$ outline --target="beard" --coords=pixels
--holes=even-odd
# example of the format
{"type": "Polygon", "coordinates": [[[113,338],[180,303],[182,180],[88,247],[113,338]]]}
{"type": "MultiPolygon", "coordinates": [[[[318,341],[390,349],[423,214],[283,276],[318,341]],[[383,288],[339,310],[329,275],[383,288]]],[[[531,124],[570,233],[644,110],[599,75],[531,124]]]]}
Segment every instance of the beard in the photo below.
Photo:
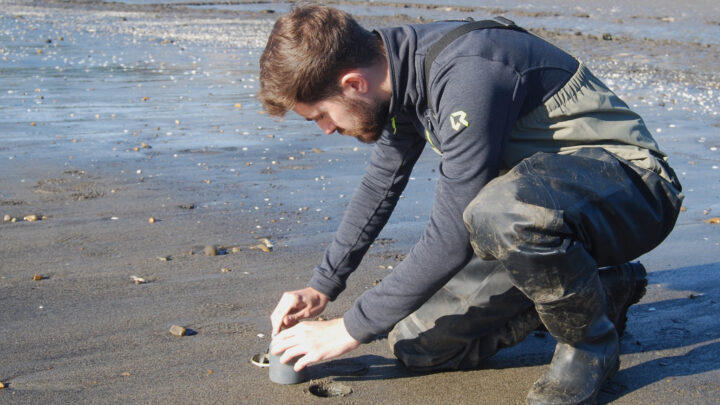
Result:
{"type": "Polygon", "coordinates": [[[355,99],[345,98],[343,101],[349,111],[353,111],[356,115],[357,123],[356,127],[351,129],[340,129],[337,131],[344,135],[349,135],[354,137],[363,143],[370,144],[375,143],[380,137],[389,120],[389,100],[385,101],[369,101],[362,99],[355,99]]]}

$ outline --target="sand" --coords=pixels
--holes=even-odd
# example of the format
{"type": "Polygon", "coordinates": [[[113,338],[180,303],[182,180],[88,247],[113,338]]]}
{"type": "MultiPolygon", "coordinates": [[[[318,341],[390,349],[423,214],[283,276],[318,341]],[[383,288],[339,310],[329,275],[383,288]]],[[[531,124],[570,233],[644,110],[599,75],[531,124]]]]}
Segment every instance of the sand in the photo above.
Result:
{"type": "MultiPolygon", "coordinates": [[[[311,382],[285,387],[269,382],[266,369],[253,366],[249,359],[269,346],[269,315],[283,291],[304,287],[337,225],[369,158],[370,147],[341,136],[327,136],[295,115],[279,121],[266,116],[254,96],[258,89],[257,59],[277,13],[288,9],[287,3],[217,1],[198,5],[144,1],[109,2],[79,1],[0,1],[0,89],[3,99],[0,114],[0,213],[16,221],[0,222],[0,383],[0,403],[273,403],[521,404],[534,380],[541,375],[552,355],[554,340],[541,332],[492,358],[482,370],[420,374],[407,371],[395,361],[384,338],[344,356],[366,371],[346,376],[347,367],[333,363],[310,367],[311,382]],[[314,381],[339,382],[353,390],[346,397],[329,399],[313,395],[314,381]],[[173,324],[187,329],[184,337],[169,333],[173,324]],[[207,245],[215,245],[218,255],[205,255],[207,245]]],[[[630,310],[628,329],[622,341],[621,370],[601,392],[600,403],[716,403],[719,393],[720,311],[720,225],[705,222],[720,215],[720,82],[719,67],[720,9],[709,0],[682,5],[671,2],[538,2],[531,4],[497,2],[475,7],[472,2],[403,4],[398,2],[331,2],[356,14],[367,26],[504,14],[576,54],[642,115],[683,182],[687,200],[675,230],[660,247],[639,259],[648,267],[650,283],[646,297],[630,310]]],[[[341,316],[357,296],[391,271],[419,236],[428,218],[438,158],[429,150],[424,153],[395,214],[350,281],[347,291],[326,309],[325,318],[341,316]]]]}

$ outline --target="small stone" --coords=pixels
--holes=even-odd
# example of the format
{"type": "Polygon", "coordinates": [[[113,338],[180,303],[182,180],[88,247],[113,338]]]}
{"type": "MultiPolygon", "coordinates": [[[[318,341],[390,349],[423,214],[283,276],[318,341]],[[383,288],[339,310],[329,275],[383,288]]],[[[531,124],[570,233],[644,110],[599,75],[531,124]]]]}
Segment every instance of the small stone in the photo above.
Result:
{"type": "Polygon", "coordinates": [[[181,336],[185,336],[187,332],[186,328],[176,325],[172,325],[170,329],[169,330],[171,334],[181,337],[181,336]]]}
{"type": "Polygon", "coordinates": [[[121,376],[128,377],[131,375],[129,372],[125,372],[121,373],[121,376]]]}
{"type": "Polygon", "coordinates": [[[238,108],[238,109],[242,108],[242,104],[240,103],[235,103],[234,106],[234,108],[238,108]]]}
{"type": "Polygon", "coordinates": [[[206,245],[203,251],[204,252],[206,256],[217,256],[218,252],[217,251],[217,247],[214,245],[208,245],[207,247],[206,245]]]}
{"type": "Polygon", "coordinates": [[[211,184],[211,180],[209,179],[207,179],[203,181],[207,184],[211,184]]]}
{"type": "Polygon", "coordinates": [[[324,151],[322,149],[316,148],[312,148],[311,151],[313,153],[323,153],[324,151]]]}
{"type": "Polygon", "coordinates": [[[720,217],[714,217],[709,219],[703,221],[709,224],[720,224],[720,217]]]}
{"type": "Polygon", "coordinates": [[[2,389],[6,388],[6,385],[4,383],[0,382],[0,389],[2,389]]]}
{"type": "Polygon", "coordinates": [[[33,280],[36,281],[44,280],[45,278],[44,276],[37,274],[33,276],[33,280]]]}
{"type": "Polygon", "coordinates": [[[236,246],[237,247],[232,247],[231,251],[233,252],[231,253],[237,253],[241,252],[241,249],[240,248],[236,246]]]}
{"type": "Polygon", "coordinates": [[[148,220],[149,223],[151,224],[155,223],[156,219],[154,217],[150,217],[148,220]]]}
{"type": "Polygon", "coordinates": [[[222,267],[221,272],[226,273],[230,272],[232,271],[228,268],[223,268],[222,267]]]}
{"type": "Polygon", "coordinates": [[[34,122],[30,122],[30,126],[34,127],[38,124],[37,123],[33,121],[34,122]]]}
{"type": "Polygon", "coordinates": [[[146,96],[142,98],[142,102],[143,100],[144,102],[149,100],[149,98],[150,97],[146,96]]]}
{"type": "Polygon", "coordinates": [[[5,222],[9,222],[13,219],[12,218],[9,214],[5,214],[3,218],[3,221],[5,222]]]}
{"type": "Polygon", "coordinates": [[[158,259],[158,260],[166,262],[170,260],[169,256],[161,256],[156,258],[158,259]]]}

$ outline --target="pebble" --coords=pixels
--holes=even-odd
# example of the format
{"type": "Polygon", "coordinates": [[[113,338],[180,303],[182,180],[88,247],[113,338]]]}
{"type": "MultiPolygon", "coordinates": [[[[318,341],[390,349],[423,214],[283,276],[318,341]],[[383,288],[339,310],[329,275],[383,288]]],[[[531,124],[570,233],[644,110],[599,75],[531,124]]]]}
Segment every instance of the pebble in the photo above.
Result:
{"type": "Polygon", "coordinates": [[[6,388],[5,384],[1,382],[0,383],[0,389],[2,389],[6,388]]]}
{"type": "Polygon", "coordinates": [[[221,272],[226,273],[230,272],[232,271],[228,268],[223,268],[222,267],[221,272]]]}
{"type": "Polygon", "coordinates": [[[181,336],[185,336],[187,332],[186,328],[176,325],[172,325],[169,330],[171,334],[181,337],[181,336]]]}
{"type": "Polygon", "coordinates": [[[207,247],[206,245],[203,251],[206,256],[217,256],[218,253],[215,245],[208,245],[207,247]]]}
{"type": "Polygon", "coordinates": [[[149,223],[151,224],[155,223],[156,219],[154,217],[150,217],[148,220],[149,223]]]}
{"type": "Polygon", "coordinates": [[[33,280],[35,281],[39,281],[45,279],[45,277],[41,275],[37,274],[33,276],[33,280]]]}
{"type": "Polygon", "coordinates": [[[5,214],[3,218],[3,221],[5,222],[9,222],[13,219],[12,218],[9,214],[5,214]]]}
{"type": "Polygon", "coordinates": [[[709,219],[703,221],[709,224],[720,224],[720,217],[714,217],[709,219]]]}

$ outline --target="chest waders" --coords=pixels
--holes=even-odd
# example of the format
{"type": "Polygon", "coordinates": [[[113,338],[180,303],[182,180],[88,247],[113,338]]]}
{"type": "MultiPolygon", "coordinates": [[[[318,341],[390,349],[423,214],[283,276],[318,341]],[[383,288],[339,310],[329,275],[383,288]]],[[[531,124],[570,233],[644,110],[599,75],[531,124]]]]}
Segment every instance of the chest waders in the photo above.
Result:
{"type": "MultiPolygon", "coordinates": [[[[571,403],[593,403],[602,385],[619,367],[619,332],[624,330],[627,308],[641,298],[646,284],[644,268],[640,265],[615,265],[609,281],[598,272],[598,266],[620,263],[638,256],[657,246],[671,230],[678,213],[681,200],[677,190],[655,173],[633,166],[600,148],[583,148],[567,156],[548,153],[533,155],[514,167],[508,175],[499,177],[488,183],[463,213],[476,256],[496,264],[509,276],[509,280],[535,308],[536,313],[521,313],[522,326],[532,325],[538,318],[558,341],[553,359],[546,373],[534,385],[527,398],[528,404],[571,403]],[[566,175],[576,170],[582,181],[566,175]],[[626,193],[619,196],[619,187],[626,193]]],[[[428,357],[425,349],[435,350],[437,342],[453,340],[452,332],[467,320],[461,314],[471,315],[472,309],[439,317],[428,329],[418,328],[422,307],[397,325],[389,337],[399,358],[428,357]],[[444,320],[449,322],[434,340],[432,332],[443,325],[444,320]]],[[[427,112],[433,119],[436,113],[429,96],[429,76],[434,59],[453,41],[463,34],[477,29],[496,28],[525,31],[508,20],[470,22],[450,31],[430,48],[425,61],[427,112]]],[[[438,358],[417,367],[427,369],[440,365],[460,368],[469,362],[438,358]]],[[[526,327],[511,330],[513,339],[495,345],[494,350],[522,339],[530,331],[526,327]]],[[[473,330],[467,329],[457,340],[472,338],[473,330]]],[[[433,148],[437,141],[428,129],[426,135],[433,148]]]]}

